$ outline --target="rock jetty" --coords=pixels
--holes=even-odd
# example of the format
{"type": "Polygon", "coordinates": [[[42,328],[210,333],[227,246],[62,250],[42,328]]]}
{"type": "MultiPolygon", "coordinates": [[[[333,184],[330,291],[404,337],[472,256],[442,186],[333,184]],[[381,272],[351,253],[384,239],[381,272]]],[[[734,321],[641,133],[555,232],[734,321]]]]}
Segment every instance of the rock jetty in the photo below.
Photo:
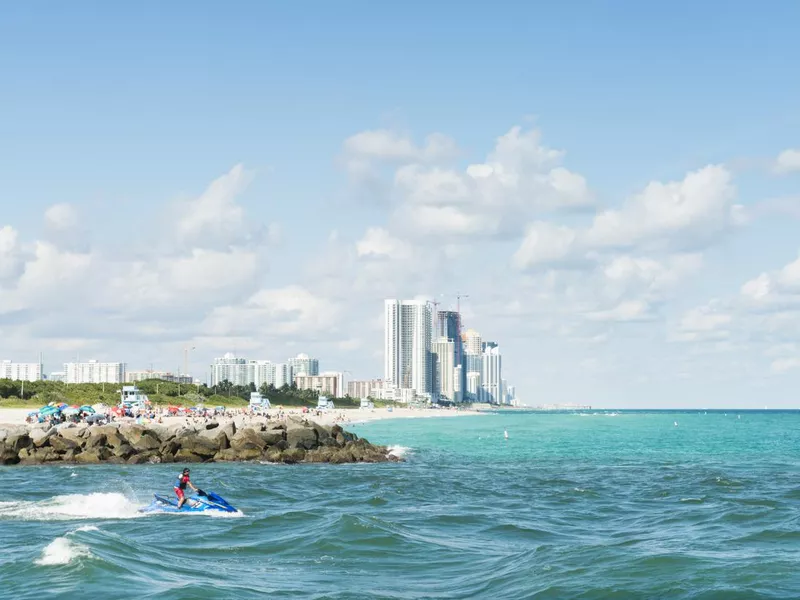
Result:
{"type": "Polygon", "coordinates": [[[283,421],[252,421],[239,425],[234,421],[214,421],[195,426],[185,424],[166,426],[151,424],[113,423],[106,425],[64,424],[48,428],[41,426],[0,426],[0,464],[40,464],[60,462],[93,464],[100,463],[134,464],[157,463],[188,463],[234,461],[262,461],[276,463],[320,463],[389,462],[402,460],[389,453],[388,447],[374,445],[337,425],[325,426],[303,419],[290,417],[283,421]]]}

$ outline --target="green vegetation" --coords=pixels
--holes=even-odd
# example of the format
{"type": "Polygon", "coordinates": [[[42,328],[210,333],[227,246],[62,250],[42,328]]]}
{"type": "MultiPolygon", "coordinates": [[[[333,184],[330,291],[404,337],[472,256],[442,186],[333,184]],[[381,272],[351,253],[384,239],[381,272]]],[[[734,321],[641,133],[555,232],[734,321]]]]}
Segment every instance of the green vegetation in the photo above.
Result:
{"type": "MultiPolygon", "coordinates": [[[[269,400],[273,406],[316,407],[319,394],[311,390],[302,390],[287,385],[277,389],[273,386],[264,385],[257,391],[254,385],[236,386],[225,380],[216,386],[178,384],[156,379],[151,379],[135,383],[155,405],[191,405],[203,403],[207,406],[243,407],[248,405],[251,392],[258,391],[269,400]]],[[[25,382],[0,379],[0,408],[38,408],[51,402],[83,405],[101,403],[112,405],[119,403],[121,384],[66,384],[62,382],[47,381],[25,382]]],[[[337,408],[360,407],[360,399],[346,398],[332,398],[337,408]]],[[[390,402],[373,401],[376,407],[395,405],[390,402]]]]}

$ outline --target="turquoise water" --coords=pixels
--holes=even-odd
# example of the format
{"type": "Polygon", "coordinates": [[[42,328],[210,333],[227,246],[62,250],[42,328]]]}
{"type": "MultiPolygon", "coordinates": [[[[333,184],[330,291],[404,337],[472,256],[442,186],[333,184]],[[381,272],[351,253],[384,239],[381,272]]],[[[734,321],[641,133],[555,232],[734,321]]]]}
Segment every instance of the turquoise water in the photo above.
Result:
{"type": "Polygon", "coordinates": [[[523,414],[375,422],[352,428],[371,441],[407,447],[407,463],[376,465],[300,465],[218,464],[194,466],[192,479],[203,488],[216,491],[242,510],[235,518],[183,515],[139,516],[135,509],[148,502],[151,491],[169,492],[177,466],[0,467],[4,496],[0,509],[0,597],[17,598],[543,598],[800,598],[800,412],[652,413],[623,412],[618,414],[523,414]]]}

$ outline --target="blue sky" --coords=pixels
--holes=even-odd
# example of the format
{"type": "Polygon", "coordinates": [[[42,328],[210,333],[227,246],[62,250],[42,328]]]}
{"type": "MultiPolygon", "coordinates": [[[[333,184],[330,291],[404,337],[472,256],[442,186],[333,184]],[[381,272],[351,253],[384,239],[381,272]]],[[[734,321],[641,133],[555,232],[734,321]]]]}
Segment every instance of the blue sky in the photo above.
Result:
{"type": "Polygon", "coordinates": [[[319,356],[323,368],[346,369],[356,377],[381,376],[382,298],[435,296],[448,305],[458,289],[468,293],[464,322],[502,345],[505,373],[528,403],[559,401],[608,406],[797,406],[800,377],[800,267],[793,268],[800,244],[800,87],[797,72],[799,7],[795,2],[611,3],[406,2],[400,3],[350,2],[113,3],[15,3],[0,7],[0,355],[30,361],[41,349],[49,369],[74,356],[127,361],[130,368],[177,368],[185,345],[195,345],[191,360],[195,372],[225,350],[278,361],[302,351],[319,356]]]}

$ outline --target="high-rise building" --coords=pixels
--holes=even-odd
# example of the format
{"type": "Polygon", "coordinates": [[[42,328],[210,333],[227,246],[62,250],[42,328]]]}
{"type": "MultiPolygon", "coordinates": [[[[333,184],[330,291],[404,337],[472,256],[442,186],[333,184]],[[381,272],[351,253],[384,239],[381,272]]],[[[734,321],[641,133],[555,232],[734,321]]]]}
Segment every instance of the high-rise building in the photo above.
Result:
{"type": "Polygon", "coordinates": [[[277,388],[281,388],[285,385],[290,385],[294,382],[292,368],[288,363],[278,363],[274,365],[274,381],[273,385],[277,388]]]}
{"type": "Polygon", "coordinates": [[[467,378],[466,393],[466,400],[472,402],[477,402],[481,397],[481,371],[472,371],[467,373],[466,380],[467,378]]]}
{"type": "Polygon", "coordinates": [[[428,303],[424,301],[402,301],[388,298],[385,302],[385,384],[391,388],[412,389],[419,395],[430,395],[432,391],[432,377],[431,344],[432,324],[431,313],[428,303]]]}
{"type": "MultiPolygon", "coordinates": [[[[444,337],[440,337],[432,344],[433,364],[433,379],[434,387],[432,391],[435,400],[442,400],[452,402],[456,401],[455,391],[457,386],[459,391],[461,387],[456,385],[455,378],[456,374],[455,349],[455,342],[444,337]]],[[[460,369],[458,373],[460,376],[460,369]]]]}
{"type": "Polygon", "coordinates": [[[502,365],[500,351],[496,344],[492,347],[487,347],[482,356],[481,391],[481,401],[494,404],[498,404],[502,402],[502,380],[501,369],[502,365]]]}
{"type": "Polygon", "coordinates": [[[275,377],[275,366],[271,361],[265,360],[250,360],[247,364],[247,377],[248,385],[251,381],[258,389],[264,384],[269,385],[274,385],[275,377]]]}
{"type": "Polygon", "coordinates": [[[483,352],[481,335],[476,331],[472,329],[468,329],[463,333],[464,349],[466,354],[480,355],[483,352]]]}
{"type": "Polygon", "coordinates": [[[90,360],[86,362],[80,362],[64,363],[65,382],[69,384],[92,383],[124,383],[125,379],[126,366],[125,363],[116,362],[110,363],[102,363],[95,360],[90,360]]]}
{"type": "Polygon", "coordinates": [[[43,371],[41,362],[35,363],[19,363],[8,360],[4,360],[0,362],[0,379],[9,379],[17,381],[36,381],[41,380],[43,371]]]}
{"type": "Polygon", "coordinates": [[[221,358],[215,358],[214,362],[211,366],[211,379],[210,384],[212,387],[218,385],[223,381],[227,381],[234,385],[244,386],[249,385],[250,381],[248,370],[247,360],[243,358],[237,358],[233,353],[227,353],[221,358]]]}
{"type": "Polygon", "coordinates": [[[435,338],[444,338],[450,340],[456,340],[459,335],[459,313],[454,311],[438,311],[436,317],[437,315],[435,338]]]}
{"type": "Polygon", "coordinates": [[[319,359],[311,358],[306,354],[297,354],[297,357],[288,359],[288,364],[292,367],[294,375],[296,376],[300,374],[313,375],[319,375],[319,359]]]}

